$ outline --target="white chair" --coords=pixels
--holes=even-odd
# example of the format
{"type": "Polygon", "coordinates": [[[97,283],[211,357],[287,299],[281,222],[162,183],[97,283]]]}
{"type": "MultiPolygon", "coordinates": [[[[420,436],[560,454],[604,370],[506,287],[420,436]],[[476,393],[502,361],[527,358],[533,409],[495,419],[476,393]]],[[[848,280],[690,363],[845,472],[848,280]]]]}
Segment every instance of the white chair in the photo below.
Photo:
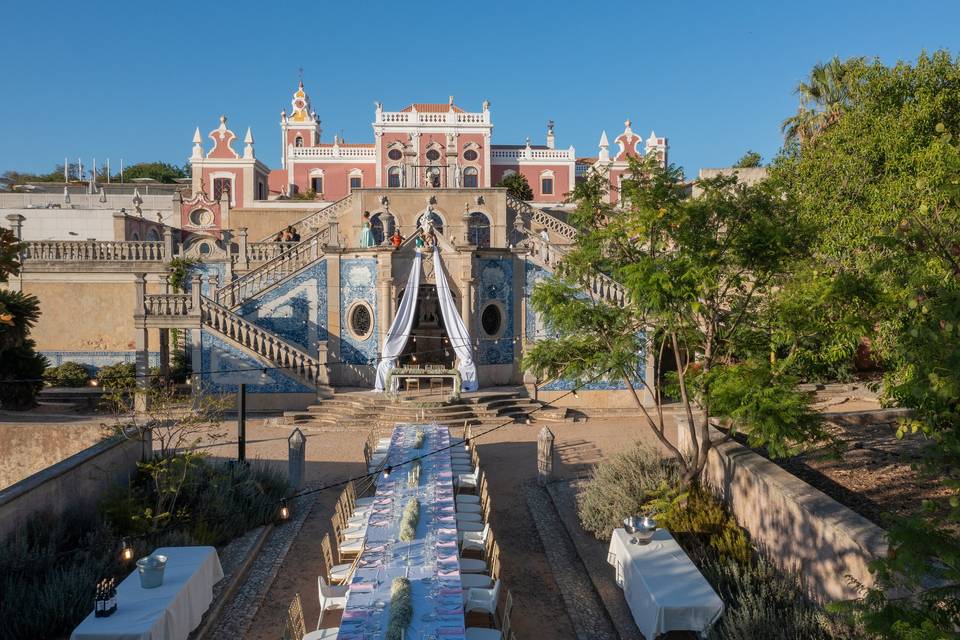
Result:
{"type": "Polygon", "coordinates": [[[457,509],[460,509],[461,505],[465,505],[469,504],[474,505],[479,505],[480,501],[480,496],[475,494],[458,494],[456,497],[456,501],[457,509]]]}
{"type": "Polygon", "coordinates": [[[455,484],[461,488],[476,488],[478,483],[478,479],[480,471],[479,465],[470,473],[461,473],[455,476],[455,484]]]}
{"type": "Polygon", "coordinates": [[[466,601],[464,609],[465,613],[475,612],[486,613],[495,619],[501,581],[497,579],[493,584],[492,588],[470,588],[467,592],[466,601]]]}
{"type": "Polygon", "coordinates": [[[345,608],[346,604],[349,585],[336,586],[327,584],[321,575],[317,577],[318,587],[319,601],[321,609],[317,624],[317,630],[320,630],[320,626],[327,611],[334,610],[341,610],[345,608]]]}
{"type": "Polygon", "coordinates": [[[315,631],[312,631],[303,636],[302,640],[335,640],[339,633],[339,627],[329,628],[319,629],[315,631]]]}
{"type": "Polygon", "coordinates": [[[487,539],[490,529],[488,522],[479,532],[471,531],[459,531],[458,534],[461,550],[475,550],[483,552],[486,547],[487,539]]]}
{"type": "Polygon", "coordinates": [[[481,513],[465,513],[458,512],[456,515],[456,521],[458,526],[462,523],[470,522],[477,523],[483,523],[483,518],[481,513]]]}
{"type": "Polygon", "coordinates": [[[459,555],[458,560],[461,574],[476,573],[486,573],[488,569],[488,563],[482,559],[470,558],[465,558],[459,555]]]}
{"type": "Polygon", "coordinates": [[[464,502],[465,503],[456,502],[456,510],[458,514],[480,514],[482,511],[482,506],[477,502],[470,503],[464,502]]]}
{"type": "Polygon", "coordinates": [[[463,589],[484,588],[489,588],[492,586],[493,580],[490,576],[482,573],[469,573],[461,575],[461,584],[463,589]]]}
{"type": "Polygon", "coordinates": [[[512,640],[511,628],[512,595],[508,589],[506,603],[504,607],[501,629],[497,629],[473,627],[467,627],[465,630],[465,636],[466,640],[512,640]]]}

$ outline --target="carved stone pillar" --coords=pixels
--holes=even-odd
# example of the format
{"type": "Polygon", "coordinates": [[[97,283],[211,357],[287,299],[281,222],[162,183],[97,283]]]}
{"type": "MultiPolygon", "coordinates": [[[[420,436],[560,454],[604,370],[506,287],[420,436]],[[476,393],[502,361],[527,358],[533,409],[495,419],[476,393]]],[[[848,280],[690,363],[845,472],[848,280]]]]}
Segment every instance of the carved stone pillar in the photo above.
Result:
{"type": "Polygon", "coordinates": [[[248,229],[245,227],[240,227],[237,231],[239,250],[237,265],[238,269],[245,271],[249,270],[248,238],[248,229]]]}

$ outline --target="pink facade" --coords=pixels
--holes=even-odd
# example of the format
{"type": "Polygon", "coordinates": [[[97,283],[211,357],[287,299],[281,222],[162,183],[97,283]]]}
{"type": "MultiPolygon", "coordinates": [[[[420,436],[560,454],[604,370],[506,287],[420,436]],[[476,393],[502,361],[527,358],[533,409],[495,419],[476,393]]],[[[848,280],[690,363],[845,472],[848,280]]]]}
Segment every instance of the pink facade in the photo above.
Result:
{"type": "Polygon", "coordinates": [[[667,140],[652,133],[646,141],[630,129],[630,121],[615,141],[620,150],[611,159],[605,132],[601,139],[599,157],[576,160],[574,148],[556,149],[552,120],[548,125],[546,145],[495,145],[491,143],[493,126],[488,102],[484,102],[480,111],[469,112],[454,104],[452,95],[447,103],[415,103],[393,113],[376,103],[373,143],[346,143],[335,136],[332,143],[321,141],[320,121],[301,82],[291,99],[291,112],[281,111],[282,156],[280,169],[271,170],[254,157],[252,134],[248,129],[242,155],[232,147],[237,138],[226,126],[226,117],[209,136],[214,145],[204,156],[198,130],[191,162],[194,172],[194,188],[212,196],[229,181],[231,208],[256,206],[254,201],[281,198],[315,190],[317,201],[339,201],[356,188],[482,188],[496,185],[509,173],[525,175],[533,193],[533,201],[546,204],[561,204],[572,190],[578,175],[599,171],[611,178],[611,202],[618,200],[618,186],[631,158],[654,154],[664,165],[667,160],[667,140]]]}

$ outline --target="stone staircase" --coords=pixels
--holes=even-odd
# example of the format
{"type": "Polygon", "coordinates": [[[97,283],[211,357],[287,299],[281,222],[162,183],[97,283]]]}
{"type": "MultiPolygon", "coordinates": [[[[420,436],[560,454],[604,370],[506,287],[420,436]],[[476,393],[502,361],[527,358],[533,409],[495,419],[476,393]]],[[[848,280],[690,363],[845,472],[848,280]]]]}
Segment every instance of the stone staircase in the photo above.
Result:
{"type": "Polygon", "coordinates": [[[335,390],[332,396],[322,400],[303,411],[289,411],[284,413],[283,420],[284,424],[310,427],[352,429],[388,428],[399,422],[437,422],[451,426],[461,426],[465,423],[482,428],[500,425],[508,421],[524,423],[531,411],[530,417],[533,422],[548,420],[565,420],[566,410],[549,407],[529,398],[524,387],[500,387],[464,394],[459,401],[444,403],[436,396],[408,396],[397,399],[367,390],[335,390]]]}
{"type": "Polygon", "coordinates": [[[214,298],[217,303],[227,308],[234,309],[250,298],[257,296],[291,278],[323,257],[325,245],[339,245],[339,239],[336,225],[331,225],[340,213],[353,206],[353,195],[351,194],[318,211],[313,213],[292,225],[305,236],[301,241],[217,289],[214,298]]]}

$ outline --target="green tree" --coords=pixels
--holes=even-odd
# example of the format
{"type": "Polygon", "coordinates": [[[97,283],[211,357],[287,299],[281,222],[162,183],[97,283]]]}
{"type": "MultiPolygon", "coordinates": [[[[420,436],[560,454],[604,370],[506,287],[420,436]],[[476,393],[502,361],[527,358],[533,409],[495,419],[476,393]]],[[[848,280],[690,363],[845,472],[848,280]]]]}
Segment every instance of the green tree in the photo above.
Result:
{"type": "Polygon", "coordinates": [[[503,187],[507,189],[509,195],[521,200],[528,201],[532,200],[534,196],[531,188],[525,176],[519,173],[515,173],[505,177],[495,186],[499,187],[503,187]]]}
{"type": "Polygon", "coordinates": [[[737,162],[734,166],[737,168],[753,168],[762,166],[762,158],[761,154],[752,150],[748,150],[737,162]]]}
{"type": "MultiPolygon", "coordinates": [[[[29,332],[39,318],[39,301],[34,297],[21,292],[2,289],[0,293],[0,407],[19,410],[33,406],[36,395],[43,386],[41,378],[47,366],[46,358],[36,353],[34,341],[29,338],[29,332]]],[[[17,276],[20,270],[19,253],[22,245],[10,230],[0,228],[0,283],[5,283],[11,275],[17,276]]]]}
{"type": "MultiPolygon", "coordinates": [[[[123,175],[124,181],[127,181],[139,178],[150,178],[162,183],[175,183],[177,179],[189,177],[189,174],[182,168],[170,163],[160,162],[146,162],[131,165],[125,168],[123,175]]],[[[115,179],[119,179],[118,175],[115,179]]]]}
{"type": "Polygon", "coordinates": [[[870,632],[902,640],[957,637],[960,603],[960,543],[955,524],[960,518],[960,160],[956,136],[960,131],[960,61],[942,51],[890,67],[875,62],[855,68],[842,115],[800,153],[790,150],[778,160],[770,179],[797,201],[801,218],[819,231],[810,262],[823,279],[859,281],[876,292],[870,313],[876,314],[867,334],[885,369],[883,393],[890,402],[913,409],[912,418],[903,421],[897,436],[916,439],[926,455],[922,467],[943,498],[923,505],[919,516],[892,521],[889,530],[890,554],[872,565],[877,580],[853,609],[870,632]]]}
{"type": "Polygon", "coordinates": [[[536,286],[531,302],[555,336],[536,343],[524,354],[523,367],[540,378],[570,378],[582,382],[603,374],[624,382],[644,416],[644,423],[677,459],[684,485],[699,478],[712,445],[708,435],[710,416],[730,416],[753,444],[765,444],[774,455],[788,452],[791,440],[817,434],[818,422],[808,407],[807,398],[794,390],[796,380],[776,373],[770,366],[762,349],[760,358],[750,358],[746,348],[755,344],[762,303],[805,250],[809,233],[798,221],[792,202],[763,184],[754,186],[738,185],[735,177],[723,176],[701,181],[702,197],[685,199],[678,169],[633,161],[630,176],[621,185],[622,204],[615,209],[605,199],[607,184],[602,176],[590,176],[574,189],[571,223],[580,230],[575,246],[563,256],[555,277],[536,286]],[[661,380],[644,379],[638,370],[638,354],[653,354],[659,371],[669,362],[677,370],[672,383],[684,411],[682,425],[694,446],[688,458],[666,436],[664,409],[668,394],[661,380]],[[627,299],[623,306],[610,302],[579,284],[608,276],[625,287],[627,299]],[[650,408],[643,405],[638,392],[647,389],[655,404],[650,408]]]}
{"type": "Polygon", "coordinates": [[[814,66],[808,79],[799,83],[795,91],[800,101],[796,115],[786,119],[782,124],[781,128],[787,140],[796,142],[802,145],[813,140],[828,127],[839,121],[850,101],[850,96],[855,87],[857,72],[865,65],[864,58],[853,58],[843,61],[835,57],[826,63],[819,63],[814,66]]]}

